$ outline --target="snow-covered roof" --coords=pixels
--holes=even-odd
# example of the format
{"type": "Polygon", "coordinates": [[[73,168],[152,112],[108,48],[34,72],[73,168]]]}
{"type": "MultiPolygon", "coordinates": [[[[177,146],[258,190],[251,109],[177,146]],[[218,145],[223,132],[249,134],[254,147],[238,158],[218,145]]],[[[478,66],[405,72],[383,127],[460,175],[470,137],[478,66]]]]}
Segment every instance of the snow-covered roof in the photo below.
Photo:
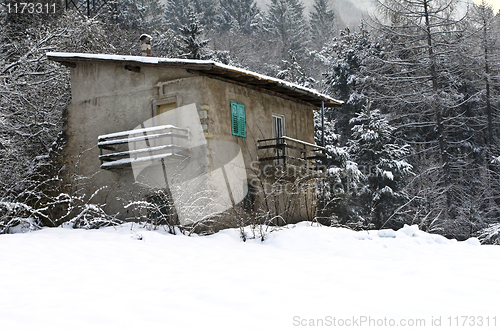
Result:
{"type": "Polygon", "coordinates": [[[343,102],[314,90],[282,80],[239,68],[208,60],[198,60],[167,58],[153,57],[131,56],[98,54],[49,52],[47,55],[48,59],[72,66],[81,61],[101,61],[120,62],[126,64],[132,64],[137,66],[144,65],[155,65],[164,67],[183,68],[191,72],[205,75],[241,83],[282,95],[320,107],[323,100],[325,107],[340,107],[343,102]]]}

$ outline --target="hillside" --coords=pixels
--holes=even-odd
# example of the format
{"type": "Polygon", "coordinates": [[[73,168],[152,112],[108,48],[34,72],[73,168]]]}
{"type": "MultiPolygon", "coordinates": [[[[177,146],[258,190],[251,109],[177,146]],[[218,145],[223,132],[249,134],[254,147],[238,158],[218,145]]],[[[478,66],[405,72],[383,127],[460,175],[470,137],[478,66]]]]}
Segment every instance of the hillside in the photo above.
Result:
{"type": "MultiPolygon", "coordinates": [[[[336,12],[345,24],[352,29],[356,28],[359,24],[363,16],[375,10],[374,0],[336,0],[331,2],[334,7],[336,12]]],[[[314,0],[306,0],[302,2],[304,2],[306,9],[306,13],[309,13],[313,8],[314,0]]],[[[272,1],[268,0],[257,0],[258,6],[266,11],[268,4],[272,1]]]]}

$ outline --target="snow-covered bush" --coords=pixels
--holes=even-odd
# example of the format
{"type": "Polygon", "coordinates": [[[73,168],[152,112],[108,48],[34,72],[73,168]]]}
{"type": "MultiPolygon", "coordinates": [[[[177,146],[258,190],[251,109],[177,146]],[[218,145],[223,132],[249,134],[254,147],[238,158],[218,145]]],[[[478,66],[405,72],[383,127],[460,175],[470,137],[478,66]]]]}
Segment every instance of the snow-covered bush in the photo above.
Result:
{"type": "Polygon", "coordinates": [[[23,203],[11,202],[4,202],[0,201],[0,234],[7,234],[16,228],[23,232],[35,230],[41,228],[42,223],[39,219],[40,216],[45,216],[37,210],[23,203]]]}
{"type": "Polygon", "coordinates": [[[61,226],[71,226],[72,228],[97,229],[102,227],[115,226],[124,222],[122,221],[104,211],[105,204],[102,204],[93,202],[93,198],[97,195],[108,187],[102,187],[96,191],[88,198],[83,194],[78,193],[71,195],[66,195],[67,199],[66,212],[61,219],[58,219],[58,224],[61,223],[61,226]]]}
{"type": "MultiPolygon", "coordinates": [[[[161,227],[165,228],[170,233],[175,235],[177,231],[175,229],[180,227],[180,225],[171,194],[167,190],[158,189],[151,193],[147,199],[148,200],[133,201],[124,206],[127,208],[133,208],[139,211],[134,222],[140,222],[144,223],[144,226],[150,230],[155,230],[161,227]]],[[[185,233],[184,227],[180,232],[185,233]]]]}
{"type": "Polygon", "coordinates": [[[63,194],[60,177],[62,166],[58,156],[64,141],[63,133],[64,119],[63,113],[70,99],[69,70],[57,63],[47,60],[45,53],[52,50],[63,51],[96,52],[111,51],[112,47],[107,43],[102,23],[95,19],[88,19],[69,11],[59,15],[54,15],[41,20],[29,15],[18,16],[0,13],[0,32],[1,38],[0,67],[0,201],[3,205],[0,213],[1,231],[6,232],[14,226],[21,225],[31,229],[43,226],[58,226],[60,219],[56,216],[62,205],[69,204],[68,195],[63,194]]]}
{"type": "Polygon", "coordinates": [[[478,239],[479,239],[482,244],[489,244],[500,245],[500,223],[495,223],[497,224],[493,224],[486,228],[481,231],[480,231],[478,239]]]}

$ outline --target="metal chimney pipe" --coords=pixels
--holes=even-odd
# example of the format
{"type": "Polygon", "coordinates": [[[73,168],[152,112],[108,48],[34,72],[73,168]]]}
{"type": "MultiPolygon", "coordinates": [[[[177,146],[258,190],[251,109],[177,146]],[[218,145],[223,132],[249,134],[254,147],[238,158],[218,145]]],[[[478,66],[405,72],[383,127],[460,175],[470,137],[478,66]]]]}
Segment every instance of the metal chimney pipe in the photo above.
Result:
{"type": "Polygon", "coordinates": [[[146,34],[142,34],[140,37],[141,45],[141,56],[150,57],[151,57],[151,42],[152,38],[151,36],[146,34]]]}

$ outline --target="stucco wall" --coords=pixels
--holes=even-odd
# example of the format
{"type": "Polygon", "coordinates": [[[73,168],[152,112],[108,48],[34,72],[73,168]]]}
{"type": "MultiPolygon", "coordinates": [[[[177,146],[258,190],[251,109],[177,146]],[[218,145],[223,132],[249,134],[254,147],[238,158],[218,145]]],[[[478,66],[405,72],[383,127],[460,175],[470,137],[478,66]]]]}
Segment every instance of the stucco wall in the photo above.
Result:
{"type": "Polygon", "coordinates": [[[208,116],[209,133],[217,139],[232,141],[238,143],[242,149],[247,149],[245,157],[256,160],[256,140],[272,138],[272,114],[285,115],[286,136],[314,144],[314,128],[312,106],[296,102],[238,85],[216,79],[205,77],[206,84],[204,92],[206,105],[209,105],[208,116]],[[230,104],[231,100],[245,104],[246,122],[246,138],[237,137],[232,135],[231,127],[230,104]]]}
{"type": "Polygon", "coordinates": [[[249,164],[257,159],[257,139],[272,138],[272,114],[285,115],[286,135],[293,138],[314,143],[312,106],[299,103],[242,86],[203,76],[196,76],[182,69],[171,69],[149,66],[142,66],[140,72],[125,71],[123,64],[106,62],[78,62],[76,68],[71,69],[72,101],[68,108],[66,116],[67,123],[66,128],[67,143],[63,155],[67,166],[65,174],[72,193],[80,189],[90,196],[98,189],[107,186],[92,201],[106,204],[106,211],[111,214],[119,214],[119,218],[126,219],[134,216],[133,210],[123,210],[123,205],[132,200],[140,200],[144,198],[145,191],[138,190],[134,185],[134,178],[131,170],[108,171],[100,169],[99,152],[97,146],[98,136],[111,133],[130,130],[155,115],[156,103],[176,101],[178,107],[194,103],[197,107],[209,146],[212,141],[231,141],[240,145],[248,170],[248,176],[253,175],[249,164]],[[231,134],[230,100],[245,104],[247,138],[240,138],[231,134]]]}
{"type": "MultiPolygon", "coordinates": [[[[109,63],[94,63],[79,62],[76,68],[71,70],[72,100],[66,112],[66,131],[67,141],[63,155],[67,166],[65,174],[67,181],[71,183],[71,193],[80,190],[89,196],[102,187],[108,186],[94,198],[93,202],[106,203],[106,211],[111,214],[120,213],[119,218],[124,219],[133,215],[130,210],[124,210],[123,206],[127,200],[136,200],[141,198],[142,192],[132,189],[134,178],[131,170],[109,171],[100,169],[99,152],[97,146],[98,136],[132,129],[153,116],[153,101],[159,99],[157,83],[185,78],[198,81],[198,85],[202,80],[180,69],[160,70],[155,67],[142,66],[140,72],[132,72],[124,69],[124,65],[109,63]]],[[[193,92],[201,88],[193,81],[184,83],[192,88],[178,94],[179,100],[186,103],[201,102],[197,99],[202,94],[193,92]]]]}
{"type": "Polygon", "coordinates": [[[257,140],[272,138],[272,114],[285,116],[285,134],[289,137],[314,144],[313,106],[296,102],[250,88],[216,79],[205,78],[206,82],[204,91],[206,107],[208,111],[207,117],[209,137],[208,142],[210,146],[210,141],[231,141],[237,143],[242,150],[247,168],[247,176],[258,191],[255,208],[264,211],[270,211],[287,217],[287,221],[311,220],[315,210],[315,182],[301,180],[301,177],[288,178],[281,183],[287,187],[281,192],[271,185],[276,179],[272,171],[264,171],[262,166],[257,162],[258,156],[263,156],[262,151],[257,151],[257,140]],[[246,138],[239,137],[232,135],[230,100],[245,104],[246,138]]]}

